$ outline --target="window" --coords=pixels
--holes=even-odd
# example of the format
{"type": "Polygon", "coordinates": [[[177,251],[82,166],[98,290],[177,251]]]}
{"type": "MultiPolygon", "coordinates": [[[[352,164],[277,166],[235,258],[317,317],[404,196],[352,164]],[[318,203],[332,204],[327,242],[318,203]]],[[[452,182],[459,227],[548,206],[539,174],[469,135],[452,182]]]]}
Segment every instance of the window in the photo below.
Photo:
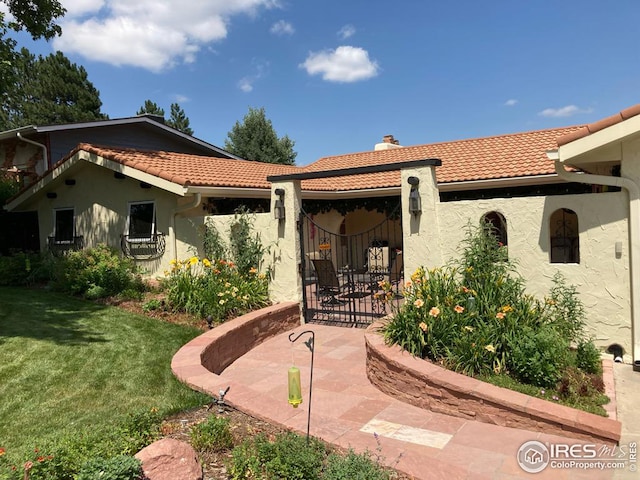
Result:
{"type": "Polygon", "coordinates": [[[561,208],[552,213],[550,220],[550,263],[580,263],[578,218],[575,212],[569,209],[561,208]]]}
{"type": "Polygon", "coordinates": [[[138,241],[150,241],[156,232],[155,229],[155,206],[154,202],[133,202],[129,204],[129,213],[127,231],[128,240],[133,242],[138,241]]]}
{"type": "Polygon", "coordinates": [[[505,218],[500,212],[492,211],[485,214],[482,218],[483,222],[491,224],[493,233],[500,246],[508,246],[507,227],[507,223],[505,218]]]}
{"type": "Polygon", "coordinates": [[[69,244],[73,243],[75,233],[74,208],[66,208],[64,209],[54,209],[54,232],[53,239],[55,244],[69,244]]]}

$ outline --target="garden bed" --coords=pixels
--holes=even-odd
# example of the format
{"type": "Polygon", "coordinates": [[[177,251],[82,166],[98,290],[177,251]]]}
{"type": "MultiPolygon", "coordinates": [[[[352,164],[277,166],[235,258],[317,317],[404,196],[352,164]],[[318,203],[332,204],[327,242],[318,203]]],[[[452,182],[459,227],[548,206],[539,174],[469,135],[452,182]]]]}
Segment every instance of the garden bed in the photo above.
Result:
{"type": "MultiPolygon", "coordinates": [[[[588,440],[615,444],[620,440],[621,430],[620,422],[499,387],[481,381],[443,368],[431,362],[413,356],[397,346],[387,346],[378,331],[383,323],[376,323],[369,327],[365,335],[367,358],[367,372],[369,380],[383,392],[407,403],[436,412],[497,425],[531,430],[588,440]]],[[[607,391],[607,395],[612,399],[616,392],[607,391]]],[[[612,382],[605,381],[605,385],[611,386],[612,382]]]]}

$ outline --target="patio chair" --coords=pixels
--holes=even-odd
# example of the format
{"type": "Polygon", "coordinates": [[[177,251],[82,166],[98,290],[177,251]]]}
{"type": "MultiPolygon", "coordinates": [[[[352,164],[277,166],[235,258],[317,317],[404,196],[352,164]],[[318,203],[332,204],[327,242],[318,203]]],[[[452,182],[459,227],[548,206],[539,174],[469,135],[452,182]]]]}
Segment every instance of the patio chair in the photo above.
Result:
{"type": "Polygon", "coordinates": [[[342,294],[341,287],[342,287],[332,261],[328,259],[310,258],[317,277],[316,281],[317,287],[316,296],[323,299],[321,302],[322,305],[337,305],[345,303],[347,301],[336,298],[342,294]]]}

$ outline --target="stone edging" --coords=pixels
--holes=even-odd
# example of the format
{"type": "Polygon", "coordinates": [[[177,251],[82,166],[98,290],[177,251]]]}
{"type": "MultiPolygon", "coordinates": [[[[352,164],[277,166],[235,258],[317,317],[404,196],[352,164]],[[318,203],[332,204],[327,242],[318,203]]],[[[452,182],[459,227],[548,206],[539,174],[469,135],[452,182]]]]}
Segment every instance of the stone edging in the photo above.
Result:
{"type": "MultiPolygon", "coordinates": [[[[229,386],[229,380],[220,378],[220,373],[232,363],[250,350],[273,336],[289,331],[300,325],[300,308],[297,302],[284,302],[249,313],[218,326],[195,338],[181,348],[172,358],[171,367],[173,374],[181,381],[193,389],[208,394],[217,396],[219,392],[229,386]]],[[[241,398],[243,394],[255,395],[243,385],[233,385],[233,398],[241,398]]],[[[235,407],[234,402],[227,399],[227,403],[235,407]]]]}
{"type": "Polygon", "coordinates": [[[590,441],[599,441],[611,444],[619,442],[621,434],[621,423],[617,421],[485,383],[473,378],[444,369],[430,362],[414,357],[399,347],[385,345],[383,337],[377,331],[382,323],[376,323],[365,331],[367,377],[372,383],[383,392],[409,404],[436,412],[492,424],[572,437],[590,441]]]}

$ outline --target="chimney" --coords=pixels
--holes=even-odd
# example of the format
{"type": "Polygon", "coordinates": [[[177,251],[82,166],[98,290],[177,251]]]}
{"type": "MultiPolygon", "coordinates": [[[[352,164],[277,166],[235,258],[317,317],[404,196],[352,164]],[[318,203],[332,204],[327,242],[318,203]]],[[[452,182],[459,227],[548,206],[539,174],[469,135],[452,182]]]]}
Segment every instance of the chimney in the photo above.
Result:
{"type": "Polygon", "coordinates": [[[382,143],[379,143],[374,146],[374,150],[385,150],[400,147],[399,141],[395,139],[393,135],[388,134],[388,135],[383,136],[382,143]]]}

